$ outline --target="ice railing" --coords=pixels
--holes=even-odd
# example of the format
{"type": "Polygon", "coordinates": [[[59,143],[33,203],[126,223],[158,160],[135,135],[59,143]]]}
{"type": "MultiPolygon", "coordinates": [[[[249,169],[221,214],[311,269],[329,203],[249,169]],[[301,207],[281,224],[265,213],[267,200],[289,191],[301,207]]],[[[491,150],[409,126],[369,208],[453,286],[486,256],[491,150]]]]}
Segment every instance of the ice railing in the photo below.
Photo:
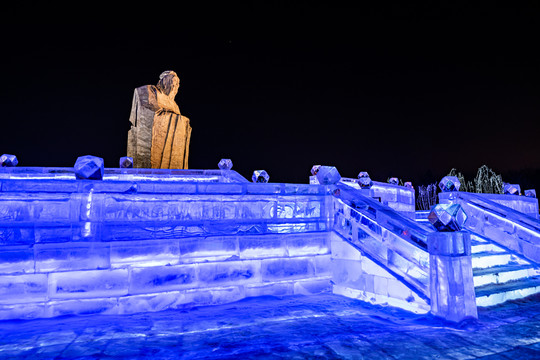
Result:
{"type": "Polygon", "coordinates": [[[540,221],[508,207],[489,200],[484,197],[472,193],[460,192],[439,193],[439,198],[441,203],[457,203],[461,205],[468,217],[464,225],[467,230],[473,232],[490,239],[534,262],[540,265],[540,221]]]}
{"type": "Polygon", "coordinates": [[[428,237],[430,232],[420,226],[414,221],[401,215],[392,209],[371,198],[362,195],[360,191],[343,184],[338,184],[334,196],[334,230],[344,238],[367,255],[374,261],[389,271],[423,299],[428,300],[430,295],[429,290],[429,254],[427,250],[428,237]]]}
{"type": "MultiPolygon", "coordinates": [[[[234,170],[197,170],[155,169],[133,168],[105,168],[104,172],[103,181],[150,181],[173,182],[235,182],[246,183],[250,182],[234,170]]],[[[0,180],[4,179],[17,180],[76,180],[74,168],[66,167],[0,167],[0,180]]]]}

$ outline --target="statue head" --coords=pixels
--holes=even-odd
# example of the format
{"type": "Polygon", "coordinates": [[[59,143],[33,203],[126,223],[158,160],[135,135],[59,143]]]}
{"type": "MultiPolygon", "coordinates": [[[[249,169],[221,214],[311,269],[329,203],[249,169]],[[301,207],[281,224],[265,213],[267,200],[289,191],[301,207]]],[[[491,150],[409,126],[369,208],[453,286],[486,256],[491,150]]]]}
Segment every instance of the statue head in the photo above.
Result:
{"type": "Polygon", "coordinates": [[[157,88],[166,95],[173,99],[174,99],[178,91],[180,84],[180,79],[174,71],[165,71],[160,75],[158,85],[157,83],[157,88]]]}

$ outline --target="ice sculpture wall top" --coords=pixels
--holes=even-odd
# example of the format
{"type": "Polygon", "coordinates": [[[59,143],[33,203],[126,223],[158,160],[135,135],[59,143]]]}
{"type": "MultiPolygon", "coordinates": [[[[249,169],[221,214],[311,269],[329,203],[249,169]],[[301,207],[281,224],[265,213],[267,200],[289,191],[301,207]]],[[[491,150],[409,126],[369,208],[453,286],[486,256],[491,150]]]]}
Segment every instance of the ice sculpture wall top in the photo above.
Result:
{"type": "Polygon", "coordinates": [[[373,181],[372,186],[368,189],[361,189],[359,185],[358,184],[358,179],[346,178],[342,178],[341,182],[356,189],[360,189],[364,192],[365,195],[379,200],[383,204],[397,211],[411,219],[415,220],[415,193],[414,189],[407,187],[381,182],[373,181]]]}

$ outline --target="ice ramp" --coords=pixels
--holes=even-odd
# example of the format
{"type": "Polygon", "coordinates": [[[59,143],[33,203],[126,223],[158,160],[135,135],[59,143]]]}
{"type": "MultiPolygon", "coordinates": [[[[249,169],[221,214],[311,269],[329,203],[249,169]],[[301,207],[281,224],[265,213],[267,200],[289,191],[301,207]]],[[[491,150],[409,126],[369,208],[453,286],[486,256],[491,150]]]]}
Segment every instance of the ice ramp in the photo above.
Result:
{"type": "Polygon", "coordinates": [[[333,235],[331,243],[332,252],[334,293],[367,301],[401,307],[419,313],[431,312],[447,319],[455,321],[477,316],[472,272],[470,235],[464,232],[444,233],[432,231],[376,200],[363,195],[361,190],[355,189],[345,184],[338,184],[334,192],[333,205],[333,235]]]}

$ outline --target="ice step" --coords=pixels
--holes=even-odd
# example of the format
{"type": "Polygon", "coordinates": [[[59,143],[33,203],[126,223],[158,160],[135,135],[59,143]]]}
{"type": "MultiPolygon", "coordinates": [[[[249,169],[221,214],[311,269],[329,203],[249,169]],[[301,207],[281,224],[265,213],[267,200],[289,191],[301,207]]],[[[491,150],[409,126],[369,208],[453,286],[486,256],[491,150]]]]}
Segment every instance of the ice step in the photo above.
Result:
{"type": "Polygon", "coordinates": [[[472,265],[473,269],[480,269],[504,265],[515,265],[526,264],[528,263],[511,254],[506,252],[502,253],[498,252],[491,252],[483,252],[472,254],[472,265]]]}
{"type": "Polygon", "coordinates": [[[472,240],[471,241],[471,250],[472,254],[482,253],[483,252],[487,252],[498,253],[507,252],[506,250],[495,244],[486,241],[472,240]]]}
{"type": "Polygon", "coordinates": [[[534,276],[534,277],[508,282],[504,284],[491,284],[479,287],[475,289],[477,306],[485,307],[500,304],[509,300],[524,298],[528,296],[540,293],[540,276],[534,276]]]}
{"type": "Polygon", "coordinates": [[[523,265],[506,265],[480,269],[476,269],[473,271],[474,283],[475,287],[484,286],[490,284],[500,284],[525,278],[534,276],[538,274],[537,269],[536,270],[532,264],[525,264],[523,265]]]}

